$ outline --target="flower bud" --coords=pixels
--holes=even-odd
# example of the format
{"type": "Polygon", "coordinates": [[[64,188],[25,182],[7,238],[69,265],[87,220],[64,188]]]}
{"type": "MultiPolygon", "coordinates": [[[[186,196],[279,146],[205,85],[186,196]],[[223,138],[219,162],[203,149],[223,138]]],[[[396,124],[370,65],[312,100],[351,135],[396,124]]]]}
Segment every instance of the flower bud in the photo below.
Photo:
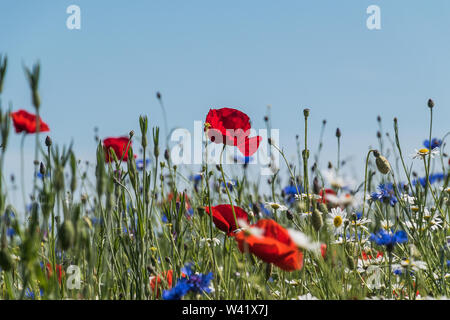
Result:
{"type": "Polygon", "coordinates": [[[315,209],[312,213],[312,217],[311,215],[312,220],[312,224],[315,230],[318,231],[322,228],[323,224],[323,222],[322,213],[317,209],[315,209]]]}
{"type": "Polygon", "coordinates": [[[431,99],[429,99],[427,105],[428,103],[428,106],[431,110],[434,106],[434,101],[431,99]]]}
{"type": "Polygon", "coordinates": [[[341,137],[341,132],[339,128],[337,128],[336,131],[336,137],[339,138],[341,137]]]}
{"type": "Polygon", "coordinates": [[[65,250],[69,249],[73,244],[75,239],[75,230],[73,224],[71,220],[65,220],[61,226],[58,233],[60,242],[61,242],[62,249],[65,250]]]}
{"type": "Polygon", "coordinates": [[[48,135],[45,140],[45,144],[48,148],[49,147],[52,145],[52,141],[50,137],[48,135]]]}
{"type": "Polygon", "coordinates": [[[44,164],[41,162],[40,165],[40,173],[43,177],[45,176],[45,172],[46,172],[44,164]]]}
{"type": "Polygon", "coordinates": [[[303,110],[304,116],[306,119],[308,117],[310,113],[310,109],[307,108],[303,110]]]}
{"type": "Polygon", "coordinates": [[[387,174],[391,171],[391,167],[389,162],[384,156],[380,155],[378,151],[376,150],[374,151],[374,155],[376,158],[376,165],[379,171],[383,174],[387,174]]]}

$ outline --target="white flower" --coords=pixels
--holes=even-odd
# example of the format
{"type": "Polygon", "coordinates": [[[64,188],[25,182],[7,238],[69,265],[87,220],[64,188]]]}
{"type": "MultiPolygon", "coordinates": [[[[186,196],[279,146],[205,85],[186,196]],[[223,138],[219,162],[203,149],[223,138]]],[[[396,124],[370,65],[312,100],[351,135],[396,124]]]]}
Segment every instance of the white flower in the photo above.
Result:
{"type": "Polygon", "coordinates": [[[214,247],[220,245],[220,243],[221,243],[219,239],[215,238],[202,238],[201,240],[200,238],[200,243],[202,246],[205,242],[209,246],[212,244],[214,247]]]}
{"type": "Polygon", "coordinates": [[[381,220],[380,223],[382,228],[385,230],[389,231],[394,225],[394,223],[392,221],[388,220],[381,220]]]}
{"type": "Polygon", "coordinates": [[[342,206],[352,205],[354,202],[354,197],[348,193],[346,194],[341,193],[339,196],[334,195],[332,194],[328,194],[325,196],[326,200],[330,201],[330,202],[339,206],[344,205],[342,206]]]}
{"type": "Polygon", "coordinates": [[[416,202],[416,198],[408,195],[409,194],[403,194],[401,197],[403,200],[404,201],[409,204],[414,205],[416,202]]]}
{"type": "Polygon", "coordinates": [[[430,151],[429,149],[425,148],[423,148],[419,150],[415,149],[415,153],[411,155],[413,159],[421,158],[421,159],[425,158],[426,155],[430,155],[432,159],[433,158],[440,153],[439,148],[437,147],[430,151]]]}
{"type": "Polygon", "coordinates": [[[405,268],[406,269],[408,267],[415,271],[424,270],[428,269],[427,268],[427,264],[423,261],[411,259],[403,259],[400,263],[401,267],[405,268]]]}
{"type": "Polygon", "coordinates": [[[268,209],[271,209],[279,211],[286,211],[289,209],[285,206],[274,202],[267,202],[263,205],[268,209]]]}
{"type": "Polygon", "coordinates": [[[235,230],[235,234],[236,233],[243,231],[248,233],[254,236],[258,237],[262,237],[264,234],[264,230],[260,228],[253,226],[248,225],[248,223],[243,219],[238,219],[237,221],[240,228],[240,229],[235,230]]]}
{"type": "MultiPolygon", "coordinates": [[[[311,293],[307,293],[306,295],[298,296],[296,300],[317,300],[319,299],[311,295],[311,293]]],[[[294,300],[296,299],[291,299],[294,300]]]]}
{"type": "Polygon", "coordinates": [[[328,214],[332,217],[328,219],[329,224],[335,227],[335,234],[339,234],[342,230],[345,222],[347,213],[344,211],[339,207],[335,208],[331,208],[331,213],[328,214]]]}
{"type": "Polygon", "coordinates": [[[340,175],[336,174],[335,170],[330,169],[322,172],[322,176],[327,180],[328,184],[335,188],[340,189],[344,188],[345,187],[349,187],[353,186],[354,182],[354,181],[350,179],[340,175]]]}
{"type": "Polygon", "coordinates": [[[317,242],[313,242],[307,235],[297,230],[289,228],[288,232],[293,242],[300,248],[306,250],[313,251],[317,253],[320,253],[321,243],[317,242]]]}
{"type": "Polygon", "coordinates": [[[353,220],[352,219],[351,223],[354,228],[355,226],[365,230],[368,231],[368,228],[364,225],[371,222],[371,220],[367,218],[360,218],[355,221],[353,220]]]}
{"type": "Polygon", "coordinates": [[[299,196],[300,195],[296,194],[294,196],[296,200],[303,200],[308,198],[312,200],[316,200],[321,199],[321,196],[314,194],[308,194],[310,195],[303,193],[299,196]]]}

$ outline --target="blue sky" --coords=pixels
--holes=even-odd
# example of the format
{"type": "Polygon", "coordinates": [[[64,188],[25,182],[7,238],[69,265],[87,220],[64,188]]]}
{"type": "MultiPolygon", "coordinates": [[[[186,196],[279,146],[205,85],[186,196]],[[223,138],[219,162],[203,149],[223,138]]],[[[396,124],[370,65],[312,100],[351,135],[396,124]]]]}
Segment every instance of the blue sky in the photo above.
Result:
{"type": "MultiPolygon", "coordinates": [[[[290,154],[295,155],[295,134],[303,135],[303,107],[311,108],[309,141],[315,151],[322,121],[327,120],[322,163],[336,158],[335,130],[338,126],[342,132],[343,157],[353,156],[351,164],[361,177],[365,155],[370,145],[376,146],[377,115],[382,115],[384,129],[392,132],[392,118],[399,117],[400,134],[406,155],[412,153],[428,135],[428,97],[436,101],[433,136],[441,137],[449,130],[450,108],[450,40],[450,4],[449,0],[419,1],[344,0],[340,1],[198,1],[150,0],[117,1],[95,0],[49,1],[3,0],[0,4],[0,52],[8,54],[9,67],[2,97],[3,107],[11,101],[15,110],[21,108],[32,111],[30,94],[21,64],[30,66],[38,60],[42,64],[40,87],[43,120],[49,124],[53,140],[59,144],[67,144],[73,139],[78,158],[94,160],[95,145],[93,127],[99,127],[100,137],[125,135],[132,129],[139,132],[138,115],[148,114],[151,126],[164,124],[155,93],[161,91],[168,113],[170,127],[183,127],[192,130],[194,120],[204,120],[209,108],[235,107],[249,114],[254,128],[264,128],[263,118],[268,104],[272,105],[272,126],[280,129],[280,143],[290,154]],[[67,30],[66,25],[66,9],[71,3],[81,7],[81,30],[67,30]],[[366,8],[373,3],[381,7],[381,30],[368,30],[366,26],[366,8]]],[[[13,134],[8,152],[6,168],[17,173],[20,138],[13,134]]],[[[28,138],[27,158],[32,159],[34,138],[28,138]]]]}

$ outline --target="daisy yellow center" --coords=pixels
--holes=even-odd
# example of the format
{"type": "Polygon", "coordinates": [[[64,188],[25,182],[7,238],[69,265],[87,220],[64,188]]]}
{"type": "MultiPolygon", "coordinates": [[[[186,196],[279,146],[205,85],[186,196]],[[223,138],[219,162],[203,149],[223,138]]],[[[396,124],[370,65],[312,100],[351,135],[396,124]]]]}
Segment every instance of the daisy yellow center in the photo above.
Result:
{"type": "Polygon", "coordinates": [[[423,148],[419,150],[419,153],[424,154],[426,154],[430,151],[426,148],[423,148]]]}
{"type": "Polygon", "coordinates": [[[271,204],[271,207],[275,210],[279,209],[281,207],[279,206],[281,205],[275,203],[271,204]]]}
{"type": "Polygon", "coordinates": [[[336,228],[342,225],[343,220],[341,216],[336,216],[333,221],[333,223],[336,228]]]}

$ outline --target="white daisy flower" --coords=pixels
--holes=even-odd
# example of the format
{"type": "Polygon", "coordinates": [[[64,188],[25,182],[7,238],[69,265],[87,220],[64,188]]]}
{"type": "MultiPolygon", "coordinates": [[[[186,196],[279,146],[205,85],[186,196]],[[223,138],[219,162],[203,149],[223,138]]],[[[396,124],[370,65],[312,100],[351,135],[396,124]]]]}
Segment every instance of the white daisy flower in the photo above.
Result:
{"type": "Polygon", "coordinates": [[[433,158],[440,153],[439,148],[434,148],[434,149],[430,151],[430,150],[426,148],[423,148],[419,150],[415,149],[415,153],[412,155],[411,155],[413,159],[417,159],[418,158],[423,159],[425,156],[430,155],[432,159],[433,158]]]}
{"type": "Polygon", "coordinates": [[[289,209],[285,206],[274,202],[267,202],[263,205],[268,209],[272,209],[278,211],[286,211],[289,209]]]}
{"type": "Polygon", "coordinates": [[[381,227],[385,230],[389,231],[394,225],[394,223],[392,221],[388,220],[381,220],[380,223],[381,227]]]}
{"type": "Polygon", "coordinates": [[[333,188],[341,189],[345,187],[352,187],[354,184],[354,180],[348,178],[341,175],[336,174],[336,170],[330,169],[322,172],[322,175],[330,186],[335,187],[333,188]]]}
{"type": "Polygon", "coordinates": [[[345,223],[347,213],[344,211],[339,207],[336,208],[332,208],[330,213],[328,214],[332,217],[328,219],[328,221],[335,229],[335,234],[340,234],[344,226],[344,221],[345,223]]]}
{"type": "Polygon", "coordinates": [[[411,205],[414,205],[416,202],[416,198],[408,195],[409,194],[403,194],[401,197],[405,202],[411,205]]]}

